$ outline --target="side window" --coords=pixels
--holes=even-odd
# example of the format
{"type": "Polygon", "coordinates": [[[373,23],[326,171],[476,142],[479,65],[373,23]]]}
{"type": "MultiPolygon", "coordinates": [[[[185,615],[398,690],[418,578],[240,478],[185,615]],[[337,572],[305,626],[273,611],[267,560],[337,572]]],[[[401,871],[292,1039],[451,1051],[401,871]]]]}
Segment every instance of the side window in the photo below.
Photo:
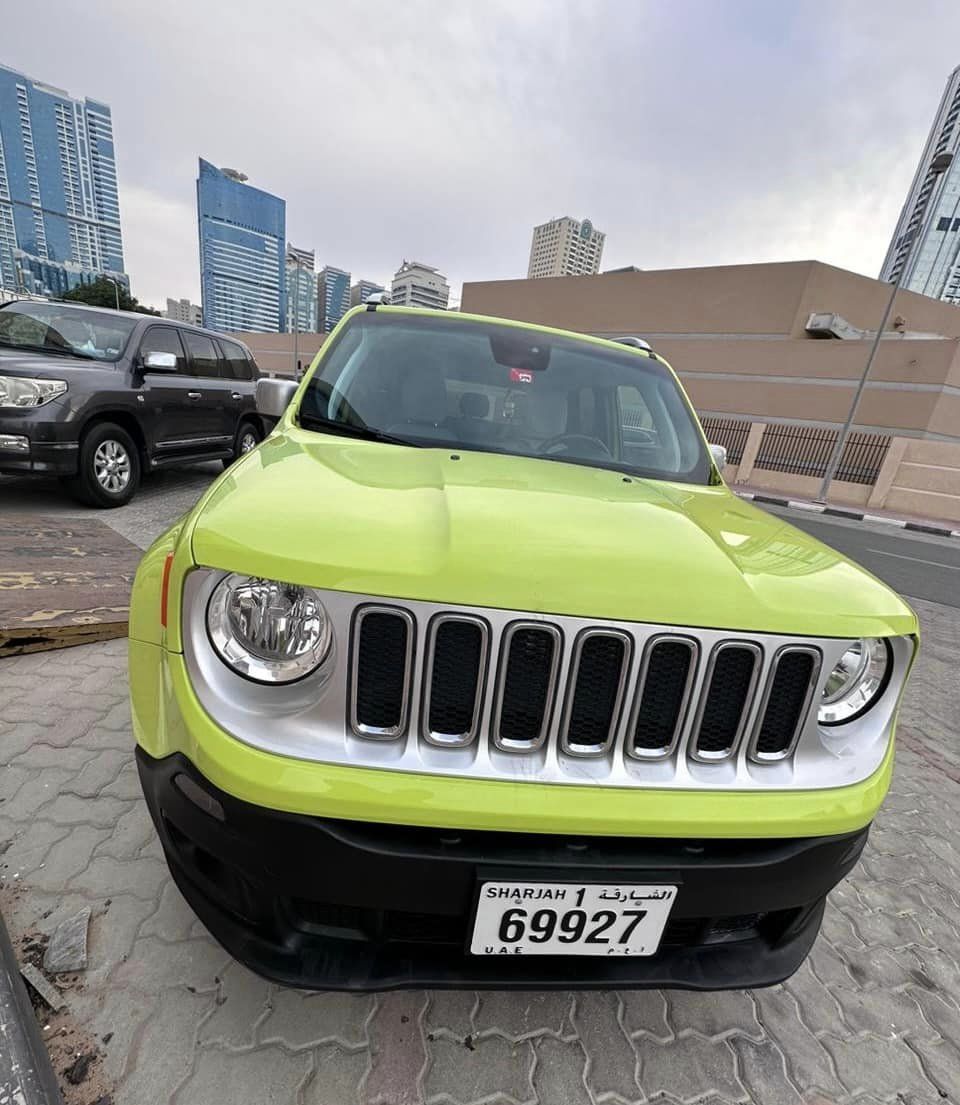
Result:
{"type": "Polygon", "coordinates": [[[248,380],[252,378],[251,367],[244,349],[236,343],[223,339],[219,339],[219,343],[223,352],[225,359],[224,363],[225,375],[229,378],[240,380],[248,380]]]}
{"type": "Polygon", "coordinates": [[[640,467],[651,464],[660,458],[660,442],[656,423],[646,400],[640,390],[635,385],[620,385],[617,389],[617,402],[622,439],[622,455],[625,460],[640,467]]]}
{"type": "Polygon", "coordinates": [[[182,331],[190,363],[190,374],[200,377],[217,378],[221,376],[219,355],[213,340],[206,336],[188,331],[182,331]]]}
{"type": "Polygon", "coordinates": [[[621,426],[626,430],[633,429],[651,431],[654,426],[654,422],[646,402],[638,388],[633,385],[620,385],[617,389],[618,404],[620,412],[621,426]]]}
{"type": "Polygon", "coordinates": [[[151,352],[173,353],[177,358],[177,371],[183,374],[186,370],[186,364],[183,347],[177,329],[167,326],[151,326],[146,331],[140,343],[140,355],[141,359],[151,352]]]}

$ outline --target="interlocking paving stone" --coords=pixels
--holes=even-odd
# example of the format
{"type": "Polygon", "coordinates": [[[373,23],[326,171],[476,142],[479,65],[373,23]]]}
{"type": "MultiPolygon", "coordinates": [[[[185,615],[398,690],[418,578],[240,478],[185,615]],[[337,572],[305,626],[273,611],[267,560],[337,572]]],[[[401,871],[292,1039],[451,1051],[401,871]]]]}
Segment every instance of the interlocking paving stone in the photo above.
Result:
{"type": "Polygon", "coordinates": [[[737,1077],[735,1056],[725,1040],[710,1040],[690,1033],[666,1045],[646,1036],[637,1037],[636,1044],[640,1060],[639,1083],[647,1098],[654,1098],[658,1093],[682,1100],[693,1100],[709,1092],[729,1101],[743,1101],[747,1099],[746,1091],[737,1077]]]}
{"type": "Polygon", "coordinates": [[[538,1102],[545,1105],[593,1105],[584,1081],[586,1054],[580,1041],[562,1041],[549,1036],[544,1036],[535,1041],[536,1064],[533,1076],[533,1082],[538,1102]]]}
{"type": "Polygon", "coordinates": [[[724,1001],[718,1002],[714,994],[694,991],[674,991],[667,995],[668,1019],[677,1034],[692,1030],[705,1037],[717,1038],[733,1033],[749,1035],[756,1039],[762,1039],[762,1031],[756,1019],[755,1007],[748,993],[741,991],[732,991],[726,994],[724,1001]]]}
{"type": "Polygon", "coordinates": [[[272,992],[271,985],[259,978],[238,963],[232,962],[225,969],[221,976],[213,1010],[198,1028],[198,1042],[202,1045],[215,1044],[228,1049],[252,1048],[256,1043],[258,1025],[269,1012],[272,992]]]}
{"type": "Polygon", "coordinates": [[[747,1092],[750,1101],[762,1105],[801,1105],[803,1100],[796,1087],[791,1084],[788,1078],[783,1054],[771,1040],[756,1041],[747,1036],[731,1036],[727,1041],[736,1058],[736,1069],[739,1080],[747,1092]]]}
{"type": "MultiPolygon", "coordinates": [[[[195,995],[182,989],[160,995],[147,1018],[140,1024],[130,1043],[117,1095],[119,1101],[131,1105],[166,1105],[177,1088],[190,1074],[197,1059],[196,1044],[197,1025],[211,1004],[210,996],[195,995]]],[[[218,1094],[207,1099],[211,1103],[229,1100],[218,1094]]],[[[192,1105],[199,1098],[186,1099],[192,1105]]]]}
{"type": "Polygon", "coordinates": [[[427,1060],[421,1022],[427,999],[421,992],[392,992],[380,996],[373,1016],[369,1024],[371,1062],[362,1090],[363,1105],[422,1105],[420,1082],[427,1060]]]}
{"type": "Polygon", "coordinates": [[[278,1042],[293,1050],[334,1042],[348,1048],[365,1047],[368,1042],[367,1026],[374,1011],[375,1002],[373,996],[342,993],[310,994],[299,991],[280,989],[273,998],[271,1011],[261,1026],[259,1035],[262,1043],[278,1042]]]}
{"type": "Polygon", "coordinates": [[[478,1004],[478,995],[472,991],[438,991],[431,995],[424,1023],[428,1033],[448,1034],[456,1038],[462,1039],[476,1031],[473,1021],[473,1014],[478,1004]]]}
{"type": "Polygon", "coordinates": [[[753,991],[757,1003],[759,1020],[767,1036],[776,1040],[786,1059],[788,1073],[793,1083],[807,1091],[819,1091],[827,1098],[840,1098],[845,1090],[838,1080],[829,1054],[801,1021],[799,1008],[793,996],[782,987],[753,991]]]}
{"type": "Polygon", "coordinates": [[[851,1096],[863,1093],[873,1094],[879,1098],[912,1092],[930,1092],[930,1085],[915,1054],[903,1040],[889,1041],[870,1036],[841,1040],[825,1035],[821,1041],[832,1055],[841,1082],[851,1096]]]}
{"type": "Polygon", "coordinates": [[[262,1048],[255,1052],[233,1053],[215,1048],[205,1048],[198,1053],[195,1069],[171,1099],[171,1105],[193,1105],[198,1101],[269,1103],[273,1105],[298,1105],[302,1099],[299,1091],[312,1073],[310,1056],[291,1056],[278,1049],[262,1048]]]}
{"type": "Polygon", "coordinates": [[[588,1056],[586,1085],[598,1102],[607,1099],[633,1101],[639,1095],[639,1087],[636,1081],[637,1054],[620,1021],[620,1005],[618,995],[613,992],[586,992],[576,996],[573,1024],[588,1056]]]}
{"type": "Polygon", "coordinates": [[[627,1032],[632,1035],[643,1032],[662,1040],[668,1040],[673,1034],[667,1020],[667,999],[664,993],[653,990],[621,992],[620,998],[622,1006],[622,1021],[627,1032]]]}
{"type": "Polygon", "coordinates": [[[536,1099],[532,1081],[534,1057],[530,1042],[514,1043],[500,1036],[462,1042],[445,1038],[434,1039],[431,1043],[429,1065],[423,1081],[424,1099],[430,1105],[469,1105],[497,1100],[498,1096],[503,1102],[532,1104],[536,1099]]]}
{"type": "Polygon", "coordinates": [[[541,993],[527,992],[496,991],[481,993],[479,1007],[473,1020],[480,1034],[495,1033],[517,1040],[548,1034],[561,1036],[569,1034],[572,996],[569,992],[551,991],[541,993]]]}
{"type": "Polygon", "coordinates": [[[353,1105],[360,1100],[361,1087],[366,1075],[369,1062],[369,1053],[365,1051],[358,1052],[348,1051],[334,1045],[317,1049],[314,1060],[315,1064],[314,1073],[303,1093],[303,1105],[353,1105]]]}

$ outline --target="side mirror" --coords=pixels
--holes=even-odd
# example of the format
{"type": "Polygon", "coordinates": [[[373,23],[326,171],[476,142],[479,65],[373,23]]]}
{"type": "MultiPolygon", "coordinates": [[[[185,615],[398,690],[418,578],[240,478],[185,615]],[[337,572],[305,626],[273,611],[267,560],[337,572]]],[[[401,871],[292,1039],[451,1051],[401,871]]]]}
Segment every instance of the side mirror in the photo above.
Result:
{"type": "Polygon", "coordinates": [[[709,444],[710,453],[718,470],[722,475],[727,463],[727,450],[725,446],[717,444],[709,444]]]}
{"type": "Polygon", "coordinates": [[[177,372],[177,358],[175,354],[168,352],[152,351],[147,353],[143,359],[143,369],[148,372],[177,372]]]}
{"type": "Polygon", "coordinates": [[[285,412],[298,388],[298,383],[292,380],[284,379],[261,378],[257,381],[255,394],[256,408],[259,414],[278,420],[285,412]]]}

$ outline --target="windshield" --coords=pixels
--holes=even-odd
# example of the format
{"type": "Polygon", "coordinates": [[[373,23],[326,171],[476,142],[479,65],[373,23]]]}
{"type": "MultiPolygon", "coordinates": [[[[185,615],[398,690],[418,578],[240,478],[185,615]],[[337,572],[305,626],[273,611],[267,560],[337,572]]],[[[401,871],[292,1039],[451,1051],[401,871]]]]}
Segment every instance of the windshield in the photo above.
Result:
{"type": "Polygon", "coordinates": [[[654,478],[705,484],[711,479],[711,465],[696,422],[674,378],[662,364],[636,351],[615,349],[525,328],[380,311],[355,315],[320,362],[305,391],[299,411],[302,427],[422,446],[439,446],[537,457],[611,469],[654,478]]]}
{"type": "Polygon", "coordinates": [[[17,302],[0,309],[0,348],[12,347],[35,352],[45,352],[103,361],[116,361],[121,356],[137,320],[102,312],[73,308],[65,304],[49,303],[17,302]]]}

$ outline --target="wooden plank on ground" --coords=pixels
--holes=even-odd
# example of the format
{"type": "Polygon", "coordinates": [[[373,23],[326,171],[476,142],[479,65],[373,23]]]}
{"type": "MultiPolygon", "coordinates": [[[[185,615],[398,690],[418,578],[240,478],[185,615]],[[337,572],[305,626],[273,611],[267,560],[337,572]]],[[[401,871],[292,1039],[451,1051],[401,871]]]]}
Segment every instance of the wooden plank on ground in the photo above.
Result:
{"type": "Polygon", "coordinates": [[[0,513],[0,656],[64,647],[122,636],[126,633],[129,608],[129,595],[141,551],[99,519],[63,519],[33,515],[0,513]]]}

